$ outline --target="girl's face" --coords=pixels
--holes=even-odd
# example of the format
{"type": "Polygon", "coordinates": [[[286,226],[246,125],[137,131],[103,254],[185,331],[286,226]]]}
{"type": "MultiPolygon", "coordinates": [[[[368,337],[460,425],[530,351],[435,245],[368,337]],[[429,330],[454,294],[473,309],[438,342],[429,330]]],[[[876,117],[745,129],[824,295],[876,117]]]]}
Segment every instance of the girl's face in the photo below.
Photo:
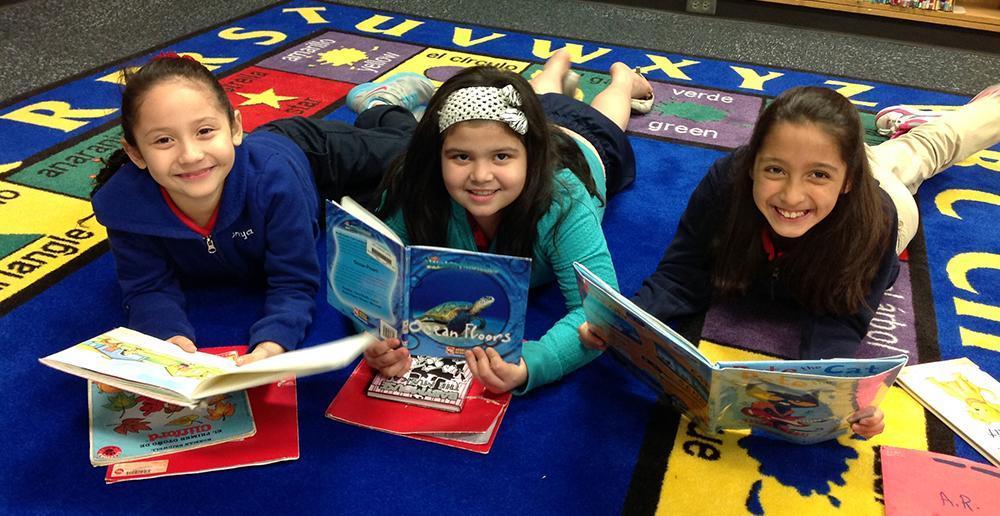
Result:
{"type": "Polygon", "coordinates": [[[527,173],[527,153],[524,144],[508,126],[502,122],[473,120],[455,124],[446,131],[441,150],[442,175],[445,186],[450,196],[470,213],[490,238],[494,235],[502,215],[502,210],[512,203],[523,191],[527,173]]]}
{"type": "Polygon", "coordinates": [[[778,122],[767,135],[755,159],[752,172],[754,201],[774,232],[781,237],[792,238],[800,237],[829,215],[835,207],[840,194],[848,191],[850,187],[844,188],[847,169],[835,139],[813,123],[798,123],[778,122]]]}
{"type": "Polygon", "coordinates": [[[231,127],[226,113],[206,87],[188,80],[178,79],[162,82],[151,88],[142,99],[133,129],[136,147],[126,144],[126,150],[134,163],[140,168],[147,168],[153,179],[164,188],[181,211],[190,216],[212,211],[220,200],[225,180],[234,165],[235,146],[240,144],[243,136],[240,115],[236,112],[235,125],[231,127]]]}

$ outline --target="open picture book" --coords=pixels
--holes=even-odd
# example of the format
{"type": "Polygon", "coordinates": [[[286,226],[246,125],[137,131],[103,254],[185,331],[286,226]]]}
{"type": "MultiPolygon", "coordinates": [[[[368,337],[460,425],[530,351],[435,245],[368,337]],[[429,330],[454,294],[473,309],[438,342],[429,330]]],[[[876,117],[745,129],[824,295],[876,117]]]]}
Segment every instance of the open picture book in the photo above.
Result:
{"type": "Polygon", "coordinates": [[[783,360],[712,362],[695,346],[662,322],[645,312],[579,263],[575,263],[578,285],[589,329],[606,342],[632,371],[660,392],[673,407],[710,430],[751,428],[766,435],[802,444],[813,443],[835,438],[849,431],[848,417],[860,408],[879,405],[908,358],[904,355],[875,359],[783,360]]]}
{"type": "Polygon", "coordinates": [[[925,363],[904,367],[897,380],[902,388],[970,444],[995,466],[1000,466],[1000,383],[968,358],[964,358],[925,363]]]}
{"type": "Polygon", "coordinates": [[[290,376],[307,376],[345,367],[355,360],[374,339],[369,335],[361,334],[331,342],[282,353],[242,366],[237,366],[233,360],[202,352],[188,353],[173,344],[127,328],[116,328],[39,360],[43,364],[74,375],[151,398],[182,406],[193,407],[206,398],[269,383],[290,376]]]}
{"type": "Polygon", "coordinates": [[[347,196],[339,204],[329,200],[327,206],[328,302],[360,327],[382,339],[399,338],[413,354],[439,357],[462,356],[467,349],[478,346],[494,348],[507,362],[517,363],[520,357],[531,272],[531,259],[452,249],[423,246],[408,246],[383,222],[347,196]]]}

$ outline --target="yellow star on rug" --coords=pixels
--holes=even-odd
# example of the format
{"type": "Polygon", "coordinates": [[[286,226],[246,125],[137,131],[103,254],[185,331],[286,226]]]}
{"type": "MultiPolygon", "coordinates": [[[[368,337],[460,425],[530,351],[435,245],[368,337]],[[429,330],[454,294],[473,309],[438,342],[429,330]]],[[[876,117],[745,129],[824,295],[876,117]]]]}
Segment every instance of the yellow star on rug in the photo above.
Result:
{"type": "Polygon", "coordinates": [[[299,97],[289,96],[280,96],[276,94],[273,88],[271,88],[259,93],[248,93],[236,92],[237,94],[248,99],[239,105],[242,106],[257,105],[262,104],[267,105],[276,109],[280,109],[280,102],[297,99],[299,97]]]}

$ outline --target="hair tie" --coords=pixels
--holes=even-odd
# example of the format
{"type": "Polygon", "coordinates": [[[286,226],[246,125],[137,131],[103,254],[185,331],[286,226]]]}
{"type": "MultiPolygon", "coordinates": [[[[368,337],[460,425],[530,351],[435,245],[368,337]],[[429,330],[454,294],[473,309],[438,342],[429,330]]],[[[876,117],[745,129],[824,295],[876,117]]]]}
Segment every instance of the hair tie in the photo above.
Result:
{"type": "Polygon", "coordinates": [[[451,126],[460,122],[471,120],[489,120],[498,121],[506,124],[515,132],[521,135],[526,134],[528,126],[527,118],[521,108],[521,98],[514,86],[509,84],[502,88],[492,87],[469,87],[460,89],[451,93],[446,100],[438,115],[439,132],[443,132],[451,126]]]}

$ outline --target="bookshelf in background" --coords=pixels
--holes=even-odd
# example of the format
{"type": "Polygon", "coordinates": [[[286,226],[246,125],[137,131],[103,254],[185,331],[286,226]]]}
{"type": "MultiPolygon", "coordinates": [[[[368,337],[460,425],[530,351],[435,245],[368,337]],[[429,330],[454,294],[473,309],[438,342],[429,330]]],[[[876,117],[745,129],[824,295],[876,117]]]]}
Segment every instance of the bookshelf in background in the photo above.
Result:
{"type": "Polygon", "coordinates": [[[950,12],[899,7],[891,5],[875,3],[864,0],[759,0],[759,1],[866,14],[930,23],[946,25],[996,32],[1000,32],[1000,0],[959,0],[955,2],[955,12],[950,12]]]}

